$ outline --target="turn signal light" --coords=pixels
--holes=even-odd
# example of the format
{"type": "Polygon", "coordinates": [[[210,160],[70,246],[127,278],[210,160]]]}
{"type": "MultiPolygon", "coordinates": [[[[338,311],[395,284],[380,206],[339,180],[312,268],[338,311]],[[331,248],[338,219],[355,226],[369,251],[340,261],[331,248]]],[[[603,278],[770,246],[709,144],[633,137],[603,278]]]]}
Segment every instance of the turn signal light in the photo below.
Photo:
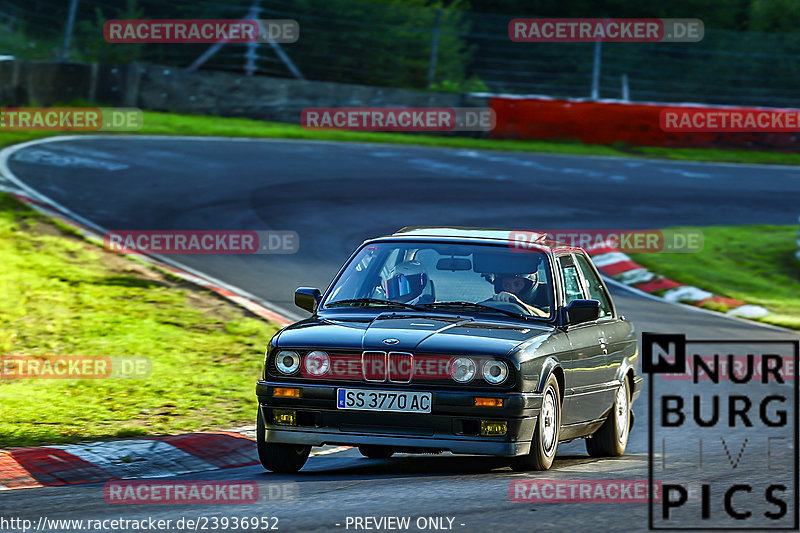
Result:
{"type": "Polygon", "coordinates": [[[281,425],[296,426],[296,411],[274,410],[273,413],[273,420],[276,425],[281,425]]]}
{"type": "Polygon", "coordinates": [[[288,397],[301,398],[301,389],[297,388],[289,388],[277,387],[273,389],[273,397],[288,397]]]}
{"type": "Polygon", "coordinates": [[[507,422],[503,421],[491,421],[481,420],[481,428],[480,432],[482,436],[501,436],[507,434],[507,422]]]}
{"type": "Polygon", "coordinates": [[[503,398],[484,398],[474,397],[474,406],[487,407],[503,407],[503,398]]]}

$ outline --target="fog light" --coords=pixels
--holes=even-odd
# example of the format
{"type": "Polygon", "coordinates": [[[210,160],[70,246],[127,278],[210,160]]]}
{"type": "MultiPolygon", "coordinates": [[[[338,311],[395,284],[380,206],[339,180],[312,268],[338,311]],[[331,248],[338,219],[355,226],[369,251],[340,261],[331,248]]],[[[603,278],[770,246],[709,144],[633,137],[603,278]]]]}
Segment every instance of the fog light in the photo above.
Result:
{"type": "Polygon", "coordinates": [[[507,434],[507,422],[503,421],[491,421],[481,420],[481,428],[480,432],[482,436],[501,436],[507,434]]]}
{"type": "Polygon", "coordinates": [[[489,407],[503,407],[503,398],[483,398],[475,397],[474,400],[474,406],[489,407]]]}
{"type": "Polygon", "coordinates": [[[296,411],[277,410],[273,410],[273,419],[275,424],[278,425],[296,426],[296,411]]]}
{"type": "Polygon", "coordinates": [[[298,388],[289,388],[277,387],[273,389],[273,397],[288,397],[301,398],[301,390],[298,388]]]}

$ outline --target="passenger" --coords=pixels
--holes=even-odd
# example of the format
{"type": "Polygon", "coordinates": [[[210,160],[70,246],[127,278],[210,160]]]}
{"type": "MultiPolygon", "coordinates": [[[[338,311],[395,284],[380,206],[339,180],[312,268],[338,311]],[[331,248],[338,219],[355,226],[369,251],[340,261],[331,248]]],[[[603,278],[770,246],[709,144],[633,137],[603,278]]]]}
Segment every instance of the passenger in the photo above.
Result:
{"type": "Polygon", "coordinates": [[[538,272],[530,274],[495,274],[494,279],[495,294],[491,301],[510,303],[520,306],[533,316],[542,317],[549,317],[549,305],[546,288],[539,290],[538,272]],[[543,306],[547,311],[543,310],[543,306]]]}

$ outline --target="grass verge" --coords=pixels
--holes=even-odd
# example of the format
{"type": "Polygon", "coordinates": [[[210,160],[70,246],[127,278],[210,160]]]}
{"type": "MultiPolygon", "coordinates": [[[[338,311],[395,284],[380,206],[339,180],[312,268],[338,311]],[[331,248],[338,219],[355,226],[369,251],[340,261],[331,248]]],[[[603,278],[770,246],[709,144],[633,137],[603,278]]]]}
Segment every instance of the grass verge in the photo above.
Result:
{"type": "Polygon", "coordinates": [[[764,322],[800,330],[800,263],[795,257],[798,226],[766,225],[748,225],[744,226],[718,226],[687,228],[702,230],[704,237],[704,247],[701,252],[690,254],[629,254],[633,260],[653,271],[676,281],[704,289],[719,295],[762,306],[770,310],[771,314],[759,319],[764,322]]]}
{"type": "Polygon", "coordinates": [[[256,402],[253,389],[261,371],[265,345],[278,326],[248,316],[245,312],[209,292],[198,289],[156,269],[109,252],[70,233],[9,196],[0,193],[0,345],[0,354],[31,355],[95,355],[148,357],[153,371],[146,379],[0,379],[0,447],[69,442],[79,440],[216,429],[254,423],[256,402]]]}
{"type": "MultiPolygon", "coordinates": [[[[498,140],[464,137],[368,132],[332,131],[308,131],[297,125],[259,121],[251,119],[188,115],[154,112],[144,112],[143,128],[137,134],[272,138],[383,143],[490,150],[499,150],[563,154],[632,157],[642,157],[671,160],[768,164],[800,165],[800,154],[769,151],[644,147],[632,147],[622,144],[612,146],[584,144],[576,141],[569,142],[498,140]]],[[[0,147],[29,140],[61,134],[60,132],[6,132],[0,133],[0,147]]]]}

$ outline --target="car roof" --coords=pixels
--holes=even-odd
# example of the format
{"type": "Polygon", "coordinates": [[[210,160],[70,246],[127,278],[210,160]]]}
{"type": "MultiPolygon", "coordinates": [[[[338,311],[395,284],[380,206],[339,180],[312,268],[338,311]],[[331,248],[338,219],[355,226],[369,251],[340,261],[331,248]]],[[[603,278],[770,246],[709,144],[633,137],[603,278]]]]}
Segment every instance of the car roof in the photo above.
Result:
{"type": "Polygon", "coordinates": [[[580,248],[547,238],[547,233],[534,230],[514,230],[491,228],[451,226],[410,226],[399,229],[391,235],[371,240],[408,240],[408,238],[421,238],[425,240],[440,240],[464,242],[502,244],[508,246],[512,243],[519,243],[518,247],[522,249],[533,249],[545,252],[585,252],[580,248]]]}

